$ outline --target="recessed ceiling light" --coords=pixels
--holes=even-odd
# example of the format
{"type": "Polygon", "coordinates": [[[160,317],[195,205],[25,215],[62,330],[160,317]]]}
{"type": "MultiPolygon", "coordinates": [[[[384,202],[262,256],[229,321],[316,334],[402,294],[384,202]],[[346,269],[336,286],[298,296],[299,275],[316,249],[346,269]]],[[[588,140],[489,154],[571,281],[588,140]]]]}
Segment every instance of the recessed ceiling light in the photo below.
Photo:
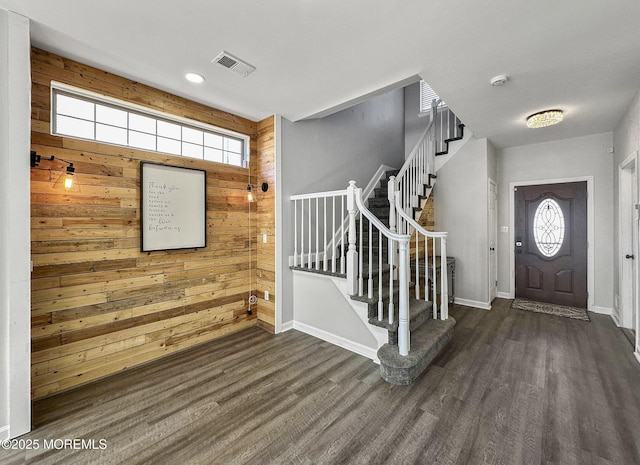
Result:
{"type": "Polygon", "coordinates": [[[204,76],[201,75],[196,73],[195,73],[190,72],[185,74],[185,78],[189,81],[193,83],[199,84],[204,82],[205,80],[204,76]]]}
{"type": "Polygon", "coordinates": [[[535,113],[526,118],[526,123],[529,128],[540,128],[549,126],[557,124],[563,120],[563,114],[562,110],[555,109],[551,110],[547,110],[535,113]]]}

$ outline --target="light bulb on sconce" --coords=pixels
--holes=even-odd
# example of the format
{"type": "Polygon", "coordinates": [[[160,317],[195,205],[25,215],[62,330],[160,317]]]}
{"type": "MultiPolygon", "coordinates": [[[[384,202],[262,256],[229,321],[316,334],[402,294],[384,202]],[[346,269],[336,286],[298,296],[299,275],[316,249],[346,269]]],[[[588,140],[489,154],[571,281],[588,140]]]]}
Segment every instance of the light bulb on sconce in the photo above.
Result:
{"type": "MultiPolygon", "coordinates": [[[[254,198],[252,190],[255,186],[249,183],[247,186],[247,200],[248,202],[252,202],[256,199],[254,198]]],[[[264,182],[261,184],[261,188],[262,192],[267,192],[269,187],[268,183],[264,182]]]]}
{"type": "Polygon", "coordinates": [[[73,163],[70,163],[68,167],[67,168],[64,180],[64,184],[63,185],[66,191],[67,190],[71,190],[73,187],[74,181],[73,177],[75,172],[75,168],[73,167],[73,163]]]}

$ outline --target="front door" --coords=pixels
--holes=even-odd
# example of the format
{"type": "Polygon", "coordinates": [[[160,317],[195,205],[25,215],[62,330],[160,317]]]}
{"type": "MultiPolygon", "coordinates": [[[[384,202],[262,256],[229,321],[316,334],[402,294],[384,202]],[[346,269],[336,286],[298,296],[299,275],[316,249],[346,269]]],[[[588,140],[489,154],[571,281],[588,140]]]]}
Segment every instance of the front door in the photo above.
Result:
{"type": "Polygon", "coordinates": [[[587,308],[587,182],[572,182],[568,183],[525,186],[517,186],[515,194],[515,241],[516,296],[537,301],[583,308],[587,308]]]}

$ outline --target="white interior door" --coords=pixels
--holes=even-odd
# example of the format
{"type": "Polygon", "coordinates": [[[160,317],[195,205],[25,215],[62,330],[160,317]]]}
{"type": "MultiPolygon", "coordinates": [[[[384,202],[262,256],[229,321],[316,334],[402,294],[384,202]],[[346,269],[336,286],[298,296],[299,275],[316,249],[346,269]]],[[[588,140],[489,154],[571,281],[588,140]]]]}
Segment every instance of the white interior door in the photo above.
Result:
{"type": "Polygon", "coordinates": [[[635,330],[637,335],[638,315],[638,231],[639,212],[637,208],[638,201],[637,152],[635,152],[622,162],[619,168],[619,248],[618,252],[619,266],[619,295],[617,320],[620,326],[635,330]]]}

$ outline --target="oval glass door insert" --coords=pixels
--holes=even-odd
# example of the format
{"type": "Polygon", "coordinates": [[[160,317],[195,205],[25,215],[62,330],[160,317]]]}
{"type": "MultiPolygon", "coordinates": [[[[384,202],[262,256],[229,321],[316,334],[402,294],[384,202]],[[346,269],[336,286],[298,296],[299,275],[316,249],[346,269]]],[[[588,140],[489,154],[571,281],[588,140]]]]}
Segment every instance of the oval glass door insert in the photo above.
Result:
{"type": "Polygon", "coordinates": [[[533,234],[536,245],[541,254],[547,257],[552,257],[558,253],[562,245],[564,239],[565,225],[562,210],[559,204],[551,198],[547,198],[540,203],[536,210],[533,221],[533,234]]]}

